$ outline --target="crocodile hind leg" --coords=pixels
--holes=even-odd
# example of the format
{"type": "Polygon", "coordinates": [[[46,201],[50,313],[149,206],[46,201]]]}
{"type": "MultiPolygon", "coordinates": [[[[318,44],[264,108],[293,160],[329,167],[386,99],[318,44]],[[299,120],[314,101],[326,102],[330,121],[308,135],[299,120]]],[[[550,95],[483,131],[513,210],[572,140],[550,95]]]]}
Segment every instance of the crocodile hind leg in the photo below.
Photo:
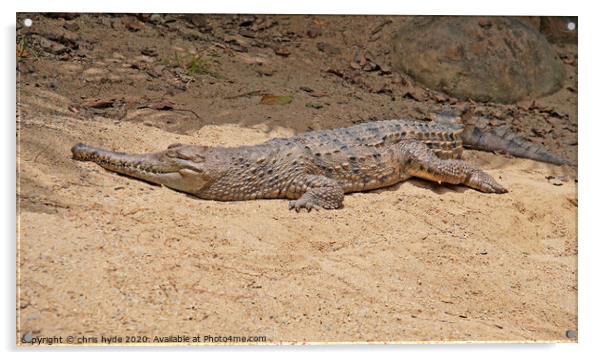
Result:
{"type": "Polygon", "coordinates": [[[329,209],[335,209],[340,208],[343,202],[344,194],[342,187],[334,180],[323,176],[315,175],[303,175],[294,181],[291,185],[289,195],[294,198],[300,195],[297,199],[289,202],[289,209],[294,209],[298,212],[300,209],[305,208],[309,211],[320,208],[329,209]]]}
{"type": "Polygon", "coordinates": [[[477,190],[488,193],[506,193],[507,191],[503,186],[499,184],[489,175],[481,170],[474,167],[462,160],[442,159],[436,156],[435,153],[424,144],[418,141],[403,141],[399,143],[400,160],[403,165],[403,171],[409,175],[440,183],[459,184],[463,184],[477,190]]]}

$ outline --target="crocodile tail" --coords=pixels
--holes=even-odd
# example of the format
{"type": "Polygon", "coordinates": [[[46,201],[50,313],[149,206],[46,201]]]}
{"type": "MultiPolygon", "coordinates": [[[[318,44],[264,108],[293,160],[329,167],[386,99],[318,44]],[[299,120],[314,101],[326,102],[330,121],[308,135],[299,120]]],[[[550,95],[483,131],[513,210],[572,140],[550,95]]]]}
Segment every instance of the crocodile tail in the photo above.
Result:
{"type": "Polygon", "coordinates": [[[530,142],[514,133],[507,128],[502,127],[498,127],[491,130],[485,130],[475,126],[467,125],[462,134],[463,144],[470,148],[481,150],[506,153],[515,156],[560,165],[568,164],[569,162],[554,155],[539,145],[530,142]]]}

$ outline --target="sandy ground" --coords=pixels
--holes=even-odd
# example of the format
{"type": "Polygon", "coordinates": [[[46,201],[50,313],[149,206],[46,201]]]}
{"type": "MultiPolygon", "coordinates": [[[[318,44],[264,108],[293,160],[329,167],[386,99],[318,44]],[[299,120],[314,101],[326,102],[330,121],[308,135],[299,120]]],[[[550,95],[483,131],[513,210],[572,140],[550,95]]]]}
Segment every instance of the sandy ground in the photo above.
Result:
{"type": "MultiPolygon", "coordinates": [[[[576,166],[558,166],[469,150],[464,158],[495,176],[511,192],[503,195],[487,195],[460,186],[448,187],[413,179],[391,188],[347,195],[342,210],[299,213],[288,211],[286,199],[227,203],[202,200],[108,172],[94,164],[72,161],[69,149],[77,141],[128,152],[155,151],[175,142],[229,146],[259,143],[276,136],[287,136],[302,130],[340,126],[339,122],[373,120],[357,115],[375,109],[375,117],[385,118],[386,106],[401,112],[433,108],[435,100],[398,96],[394,99],[324,73],[322,63],[308,65],[307,57],[294,58],[296,49],[303,49],[309,37],[286,58],[260,48],[221,58],[220,71],[237,81],[233,84],[222,78],[204,77],[170,99],[183,108],[195,110],[202,120],[187,112],[132,108],[117,115],[107,110],[97,113],[84,112],[78,102],[92,98],[154,95],[148,76],[121,65],[125,60],[108,52],[117,62],[102,60],[100,44],[79,63],[41,57],[27,64],[32,71],[19,74],[18,165],[18,338],[30,331],[34,336],[141,336],[200,335],[265,336],[268,342],[524,341],[577,341],[566,337],[566,330],[577,330],[577,195],[576,166]],[[259,105],[260,95],[230,96],[259,88],[282,94],[295,93],[295,100],[288,106],[259,105]],[[263,54],[278,72],[268,77],[248,73],[245,59],[263,54]],[[328,105],[318,109],[304,104],[324,99],[307,96],[298,84],[305,84],[320,91],[328,91],[328,105]],[[90,68],[122,77],[112,81],[81,80],[90,68]],[[211,86],[218,87],[214,100],[203,94],[211,86]],[[148,86],[132,94],[136,81],[148,86]]],[[[576,133],[565,129],[576,124],[576,94],[565,90],[537,102],[544,105],[515,108],[530,122],[517,129],[569,159],[576,160],[576,133]],[[568,114],[557,118],[541,115],[555,103],[555,111],[568,114]],[[543,135],[529,131],[532,125],[551,129],[543,135]]],[[[505,118],[508,107],[481,103],[483,111],[505,118]]],[[[35,19],[49,27],[62,25],[61,20],[35,19]]],[[[339,27],[344,17],[330,21],[339,27]]],[[[413,92],[425,91],[410,83],[413,92]]],[[[81,17],[79,21],[102,22],[81,17]]]]}

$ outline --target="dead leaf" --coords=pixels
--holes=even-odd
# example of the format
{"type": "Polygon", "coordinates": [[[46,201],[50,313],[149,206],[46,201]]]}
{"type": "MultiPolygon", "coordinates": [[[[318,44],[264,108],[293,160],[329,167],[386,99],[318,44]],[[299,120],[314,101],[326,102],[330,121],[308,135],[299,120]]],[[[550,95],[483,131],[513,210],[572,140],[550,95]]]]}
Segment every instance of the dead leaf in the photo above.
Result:
{"type": "Polygon", "coordinates": [[[90,100],[83,103],[82,104],[83,107],[94,108],[99,109],[112,107],[114,104],[116,99],[93,99],[95,100],[90,100]]]}
{"type": "Polygon", "coordinates": [[[27,58],[30,56],[30,52],[22,46],[17,46],[16,51],[16,55],[17,59],[26,58],[27,58]]]}
{"type": "Polygon", "coordinates": [[[148,109],[149,108],[156,110],[172,110],[174,107],[174,103],[168,100],[158,100],[160,101],[153,102],[148,105],[148,109]]]}
{"type": "Polygon", "coordinates": [[[294,97],[290,96],[282,96],[268,95],[264,95],[261,99],[260,104],[267,105],[286,105],[291,103],[294,97]]]}
{"type": "Polygon", "coordinates": [[[263,65],[268,63],[270,62],[266,59],[261,57],[255,56],[251,56],[243,53],[239,55],[240,59],[247,64],[254,65],[263,65]]]}

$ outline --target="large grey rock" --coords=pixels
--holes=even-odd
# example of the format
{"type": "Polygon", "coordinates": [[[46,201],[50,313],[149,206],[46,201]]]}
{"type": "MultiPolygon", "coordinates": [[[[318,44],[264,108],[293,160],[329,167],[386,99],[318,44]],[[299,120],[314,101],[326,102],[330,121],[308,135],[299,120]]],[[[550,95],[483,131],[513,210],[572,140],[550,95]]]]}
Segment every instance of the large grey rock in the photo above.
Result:
{"type": "Polygon", "coordinates": [[[520,19],[509,17],[417,17],[410,19],[400,28],[395,40],[392,62],[396,70],[410,75],[427,87],[445,92],[452,96],[462,99],[468,98],[480,101],[488,101],[510,103],[554,92],[560,87],[565,75],[563,65],[544,36],[520,19]]]}

